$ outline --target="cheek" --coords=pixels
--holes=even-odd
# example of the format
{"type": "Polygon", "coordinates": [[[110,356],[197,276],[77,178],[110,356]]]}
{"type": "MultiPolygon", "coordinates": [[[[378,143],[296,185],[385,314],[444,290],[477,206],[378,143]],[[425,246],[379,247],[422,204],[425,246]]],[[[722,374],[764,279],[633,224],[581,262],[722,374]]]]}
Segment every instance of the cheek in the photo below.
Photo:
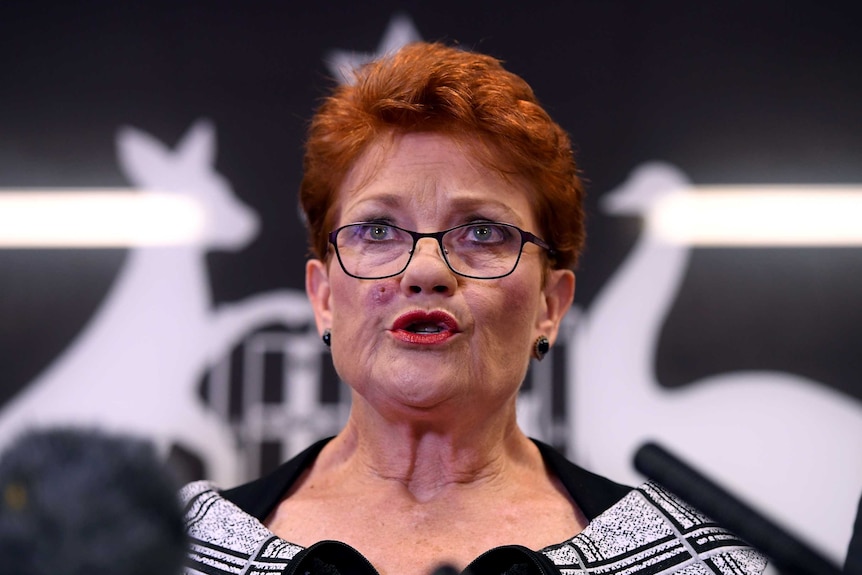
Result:
{"type": "Polygon", "coordinates": [[[528,284],[519,284],[506,291],[506,296],[500,308],[505,311],[501,320],[508,335],[508,341],[506,345],[517,350],[523,350],[526,355],[532,344],[536,334],[535,329],[540,296],[540,292],[537,286],[528,284]]]}
{"type": "Polygon", "coordinates": [[[342,279],[337,282],[333,282],[334,306],[336,313],[341,312],[340,316],[355,317],[358,310],[365,310],[369,311],[389,304],[398,293],[397,286],[387,280],[378,280],[374,281],[347,279],[342,279]]]}
{"type": "Polygon", "coordinates": [[[517,317],[520,322],[524,324],[517,327],[527,329],[531,329],[535,314],[539,291],[536,286],[527,284],[516,284],[506,291],[505,302],[502,307],[508,311],[510,316],[517,317]]]}
{"type": "Polygon", "coordinates": [[[396,295],[396,291],[395,286],[389,283],[377,282],[370,290],[367,297],[370,304],[374,306],[379,306],[388,304],[396,295]]]}
{"type": "Polygon", "coordinates": [[[518,345],[517,340],[530,337],[533,328],[535,313],[536,289],[523,285],[509,285],[492,294],[486,294],[477,301],[482,311],[483,319],[476,317],[477,321],[484,323],[483,329],[495,340],[500,340],[508,344],[518,345]]]}

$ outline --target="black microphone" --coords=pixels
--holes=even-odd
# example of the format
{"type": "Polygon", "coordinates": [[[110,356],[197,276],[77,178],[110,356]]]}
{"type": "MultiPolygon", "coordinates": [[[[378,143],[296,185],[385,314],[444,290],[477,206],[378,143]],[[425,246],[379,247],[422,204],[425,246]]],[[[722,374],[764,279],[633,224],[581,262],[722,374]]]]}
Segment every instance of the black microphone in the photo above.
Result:
{"type": "Polygon", "coordinates": [[[841,575],[841,571],[831,562],[808,545],[714,482],[655,443],[647,443],[638,449],[634,457],[634,467],[649,478],[654,480],[766,555],[783,575],[841,575]]]}
{"type": "Polygon", "coordinates": [[[157,456],[152,444],[141,439],[108,435],[98,431],[66,428],[27,432],[0,455],[0,573],[22,575],[176,575],[180,573],[186,549],[186,537],[175,482],[157,456]]]}

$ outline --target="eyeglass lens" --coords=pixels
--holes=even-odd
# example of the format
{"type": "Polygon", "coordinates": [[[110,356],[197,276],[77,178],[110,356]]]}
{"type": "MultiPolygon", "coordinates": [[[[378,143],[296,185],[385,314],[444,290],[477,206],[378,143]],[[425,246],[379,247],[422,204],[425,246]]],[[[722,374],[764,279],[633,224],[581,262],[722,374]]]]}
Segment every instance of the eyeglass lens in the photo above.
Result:
{"type": "Polygon", "coordinates": [[[443,256],[452,270],[459,274],[479,278],[491,278],[503,276],[512,272],[517,264],[523,243],[519,228],[506,224],[482,222],[460,226],[438,234],[416,234],[391,225],[374,223],[361,223],[348,225],[337,230],[335,242],[339,259],[344,270],[350,275],[371,279],[400,274],[409,263],[416,241],[422,237],[442,238],[443,256]]]}

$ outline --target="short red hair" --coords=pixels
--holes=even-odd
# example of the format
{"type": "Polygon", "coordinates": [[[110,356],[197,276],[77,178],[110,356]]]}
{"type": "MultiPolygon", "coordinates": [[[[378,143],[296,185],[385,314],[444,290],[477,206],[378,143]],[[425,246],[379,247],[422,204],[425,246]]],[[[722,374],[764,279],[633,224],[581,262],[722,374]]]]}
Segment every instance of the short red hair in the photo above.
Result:
{"type": "Polygon", "coordinates": [[[557,251],[551,265],[557,268],[573,268],[577,264],[585,239],[583,200],[584,194],[568,135],[540,106],[531,88],[522,78],[505,70],[498,59],[434,43],[415,43],[360,69],[353,84],[338,86],[322,104],[311,121],[304,160],[304,175],[300,187],[300,202],[306,217],[312,254],[323,260],[328,248],[328,233],[332,228],[336,193],[348,171],[371,143],[392,133],[439,132],[462,138],[477,138],[488,145],[490,154],[479,153],[479,159],[508,177],[517,177],[528,184],[535,194],[530,198],[540,229],[535,231],[557,251]]]}

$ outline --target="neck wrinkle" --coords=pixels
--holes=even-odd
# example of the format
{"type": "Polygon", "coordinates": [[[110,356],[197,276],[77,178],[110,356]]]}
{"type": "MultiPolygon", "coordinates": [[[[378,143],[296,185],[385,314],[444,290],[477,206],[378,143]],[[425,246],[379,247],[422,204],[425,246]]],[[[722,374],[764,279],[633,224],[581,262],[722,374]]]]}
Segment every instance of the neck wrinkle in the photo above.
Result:
{"type": "Polygon", "coordinates": [[[371,417],[372,423],[360,416],[354,416],[354,410],[345,428],[333,441],[330,461],[359,480],[375,483],[397,484],[421,504],[454,490],[492,486],[515,478],[529,463],[531,457],[541,459],[536,446],[518,429],[513,408],[510,416],[492,418],[486,421],[472,420],[461,426],[436,425],[426,422],[386,421],[378,417],[371,417]]]}

